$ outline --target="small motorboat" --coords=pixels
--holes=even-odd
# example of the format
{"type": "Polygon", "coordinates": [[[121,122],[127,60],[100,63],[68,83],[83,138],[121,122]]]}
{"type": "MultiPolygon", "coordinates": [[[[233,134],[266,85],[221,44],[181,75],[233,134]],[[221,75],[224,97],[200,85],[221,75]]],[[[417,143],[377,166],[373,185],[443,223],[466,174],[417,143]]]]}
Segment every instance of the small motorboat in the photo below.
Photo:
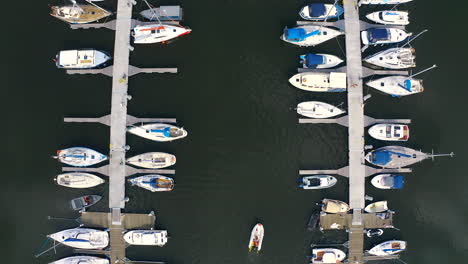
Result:
{"type": "Polygon", "coordinates": [[[55,6],[51,6],[51,11],[50,15],[68,23],[77,24],[91,23],[104,18],[110,16],[112,13],[94,4],[72,4],[74,5],[55,6]]]}
{"type": "Polygon", "coordinates": [[[387,201],[380,201],[369,204],[364,208],[365,212],[370,213],[379,213],[383,212],[388,211],[387,201]]]}
{"type": "Polygon", "coordinates": [[[379,11],[371,13],[365,16],[368,18],[368,19],[376,23],[388,25],[408,25],[409,23],[409,13],[405,11],[404,11],[383,10],[385,11],[379,11]]]}
{"type": "Polygon", "coordinates": [[[159,246],[163,246],[167,243],[168,239],[167,232],[166,230],[131,230],[133,231],[126,232],[124,235],[124,239],[128,244],[133,245],[138,245],[159,246]]]}
{"type": "Polygon", "coordinates": [[[99,67],[103,66],[111,59],[110,55],[103,51],[96,50],[92,49],[81,49],[79,50],[64,50],[59,52],[56,56],[55,60],[57,68],[72,69],[90,69],[99,67]]]}
{"type": "Polygon", "coordinates": [[[368,30],[361,32],[362,41],[364,45],[372,45],[389,44],[401,42],[405,40],[413,34],[409,33],[404,30],[396,28],[373,28],[368,30]]]}
{"type": "Polygon", "coordinates": [[[346,255],[343,251],[338,249],[332,248],[314,248],[316,249],[312,249],[312,254],[311,263],[325,263],[329,264],[336,263],[340,263],[345,259],[346,255]]]}
{"type": "Polygon", "coordinates": [[[132,165],[145,168],[154,169],[163,168],[171,166],[175,164],[176,162],[176,158],[174,155],[166,153],[158,152],[148,152],[150,153],[146,153],[142,154],[129,158],[126,162],[132,165]]]}
{"type": "Polygon", "coordinates": [[[391,95],[394,97],[398,97],[410,95],[420,93],[424,91],[423,80],[408,77],[404,76],[387,76],[367,82],[366,85],[383,92],[391,95]]]}
{"type": "Polygon", "coordinates": [[[153,21],[157,20],[162,21],[179,21],[183,20],[183,12],[181,7],[177,5],[178,6],[164,6],[156,7],[142,11],[140,14],[142,16],[146,19],[153,21]]]}
{"type": "Polygon", "coordinates": [[[365,157],[368,162],[374,165],[385,168],[399,168],[411,165],[426,159],[431,158],[445,156],[449,156],[453,157],[454,153],[446,154],[437,154],[437,155],[426,153],[412,149],[400,146],[387,146],[372,151],[367,153],[365,157]]]}
{"type": "Polygon", "coordinates": [[[93,256],[73,256],[71,257],[64,258],[50,263],[48,264],[109,264],[109,260],[104,258],[101,258],[93,256]]]}
{"type": "Polygon", "coordinates": [[[174,180],[171,178],[165,176],[157,175],[146,175],[142,176],[131,179],[128,180],[130,184],[149,190],[153,192],[169,191],[173,190],[174,186],[174,180]]]}
{"type": "Polygon", "coordinates": [[[299,73],[291,77],[289,81],[292,85],[300,89],[308,91],[319,92],[342,92],[346,91],[347,85],[346,73],[336,72],[324,73],[326,72],[305,72],[303,73],[299,73]]]}
{"type": "Polygon", "coordinates": [[[82,249],[102,249],[108,246],[109,240],[108,232],[94,229],[84,228],[75,228],[64,230],[47,236],[60,243],[70,247],[82,249]]]}
{"type": "Polygon", "coordinates": [[[328,199],[323,199],[321,208],[323,212],[330,213],[345,213],[349,211],[350,209],[349,205],[344,202],[336,200],[328,199]]]}
{"type": "Polygon", "coordinates": [[[340,17],[344,12],[343,7],[342,7],[338,5],[328,4],[316,3],[312,3],[307,5],[302,8],[299,14],[303,19],[308,20],[319,20],[332,19],[340,17]]]}
{"type": "Polygon", "coordinates": [[[310,217],[307,226],[307,230],[309,231],[313,231],[317,226],[319,222],[320,218],[320,211],[316,211],[318,212],[314,212],[310,217]]]}
{"type": "Polygon", "coordinates": [[[94,187],[101,184],[105,182],[104,180],[97,176],[93,174],[80,172],[74,172],[70,173],[66,173],[57,175],[55,179],[58,185],[71,188],[89,188],[94,187]]]}
{"type": "Polygon", "coordinates": [[[313,175],[309,176],[306,176],[302,178],[299,187],[305,189],[322,189],[329,188],[333,186],[337,183],[337,179],[335,177],[328,175],[313,175]]]}
{"type": "Polygon", "coordinates": [[[366,232],[367,237],[369,237],[369,238],[381,236],[384,232],[383,229],[368,229],[366,232]]]}
{"type": "Polygon", "coordinates": [[[336,37],[340,35],[344,34],[344,32],[331,28],[321,26],[313,25],[305,25],[292,28],[285,28],[283,34],[280,38],[284,41],[295,45],[302,46],[314,46],[320,44],[336,37]]]}
{"type": "Polygon", "coordinates": [[[378,5],[395,5],[410,2],[414,0],[360,0],[359,5],[363,4],[378,5]]]}
{"type": "Polygon", "coordinates": [[[398,240],[391,240],[382,243],[375,246],[370,250],[368,252],[369,254],[379,256],[383,256],[396,254],[401,252],[405,250],[406,248],[406,244],[408,244],[404,241],[398,240]]]}
{"type": "Polygon", "coordinates": [[[53,156],[53,158],[57,159],[61,162],[71,166],[82,167],[91,166],[101,162],[107,160],[107,156],[100,153],[91,149],[83,147],[74,147],[56,151],[58,156],[53,156]]]}
{"type": "Polygon", "coordinates": [[[392,48],[385,50],[372,55],[364,59],[365,62],[381,67],[391,69],[404,69],[413,67],[417,67],[416,66],[415,58],[416,60],[415,52],[415,48],[392,48]]]}
{"type": "Polygon", "coordinates": [[[317,69],[326,68],[332,68],[342,63],[344,61],[343,60],[336,56],[328,54],[318,54],[308,53],[304,55],[300,55],[300,62],[303,66],[303,68],[317,69]]]}
{"type": "Polygon", "coordinates": [[[376,176],[371,180],[371,184],[375,187],[381,189],[402,189],[404,184],[404,178],[402,175],[392,174],[381,174],[376,176]]]}
{"type": "Polygon", "coordinates": [[[260,252],[261,248],[262,248],[262,244],[264,236],[264,228],[262,224],[260,223],[259,223],[255,225],[251,233],[249,244],[248,249],[249,247],[249,251],[256,251],[257,253],[260,252]]]}
{"type": "Polygon", "coordinates": [[[297,113],[304,116],[312,118],[328,118],[340,115],[346,112],[346,111],[332,105],[323,102],[315,101],[310,101],[306,102],[298,103],[297,108],[297,113]]]}
{"type": "Polygon", "coordinates": [[[376,139],[386,141],[407,141],[409,138],[409,128],[407,125],[399,124],[376,124],[369,128],[368,132],[370,136],[371,136],[376,139]]]}
{"type": "Polygon", "coordinates": [[[132,126],[127,128],[127,131],[131,133],[150,140],[163,142],[176,140],[177,139],[183,138],[187,136],[187,132],[182,128],[177,127],[172,125],[160,123],[153,123],[151,124],[147,124],[139,126],[132,126]]]}
{"type": "Polygon", "coordinates": [[[70,202],[72,209],[77,211],[91,206],[95,204],[101,200],[102,198],[102,196],[96,195],[88,195],[80,197],[71,200],[70,202]]]}
{"type": "Polygon", "coordinates": [[[178,25],[170,24],[166,24],[159,24],[136,26],[132,31],[132,35],[134,38],[134,44],[148,44],[165,42],[172,39],[191,33],[192,29],[178,25]]]}

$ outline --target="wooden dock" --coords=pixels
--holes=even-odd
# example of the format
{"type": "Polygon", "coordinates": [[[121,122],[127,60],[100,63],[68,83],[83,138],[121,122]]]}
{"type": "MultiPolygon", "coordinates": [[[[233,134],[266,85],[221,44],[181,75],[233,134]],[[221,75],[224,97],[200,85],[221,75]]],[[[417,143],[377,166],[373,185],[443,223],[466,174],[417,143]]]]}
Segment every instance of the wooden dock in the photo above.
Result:
{"type": "MultiPolygon", "coordinates": [[[[323,230],[351,230],[353,227],[353,214],[324,214],[320,216],[320,228],[323,230]]],[[[375,213],[363,213],[362,216],[362,229],[388,228],[393,228],[393,214],[389,213],[389,218],[383,219],[375,213]]]]}
{"type": "MultiPolygon", "coordinates": [[[[120,218],[122,230],[141,229],[150,229],[154,228],[156,218],[153,212],[147,214],[143,214],[123,213],[120,218]]],[[[106,229],[112,227],[112,220],[111,213],[97,212],[82,212],[79,221],[84,225],[88,227],[106,229]]]]}

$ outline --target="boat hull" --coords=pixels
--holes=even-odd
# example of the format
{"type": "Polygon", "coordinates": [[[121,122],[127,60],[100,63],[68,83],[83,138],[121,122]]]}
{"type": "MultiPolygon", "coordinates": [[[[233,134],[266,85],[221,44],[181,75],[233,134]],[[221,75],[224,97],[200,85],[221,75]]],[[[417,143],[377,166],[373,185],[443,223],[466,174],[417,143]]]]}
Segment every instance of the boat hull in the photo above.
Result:
{"type": "Polygon", "coordinates": [[[385,50],[372,55],[364,59],[365,62],[372,64],[379,67],[391,69],[404,69],[414,67],[416,66],[415,59],[416,58],[414,54],[416,52],[413,48],[392,48],[385,50]]]}
{"type": "Polygon", "coordinates": [[[75,172],[71,173],[67,173],[58,175],[55,179],[58,185],[70,188],[89,188],[94,187],[101,184],[105,182],[104,180],[97,176],[89,173],[75,172]]]}
{"type": "Polygon", "coordinates": [[[375,202],[370,204],[365,207],[365,212],[370,213],[378,213],[388,211],[387,201],[378,201],[380,202],[375,202]]]}
{"type": "Polygon", "coordinates": [[[300,56],[302,65],[303,65],[303,68],[307,68],[314,69],[314,68],[319,69],[331,68],[335,67],[343,62],[343,60],[336,56],[329,54],[322,54],[318,53],[317,56],[322,56],[323,60],[322,60],[321,64],[315,64],[311,65],[307,60],[307,56],[310,54],[305,54],[300,56]]]}
{"type": "Polygon", "coordinates": [[[402,188],[404,183],[402,175],[386,174],[381,174],[372,178],[371,183],[374,187],[381,189],[400,189],[402,188]],[[397,177],[398,178],[402,179],[398,182],[394,181],[398,181],[397,177]]]}
{"type": "Polygon", "coordinates": [[[259,252],[261,250],[264,236],[264,228],[262,224],[258,223],[259,224],[255,225],[251,233],[251,234],[248,247],[249,249],[249,251],[255,251],[259,252]]]}
{"type": "Polygon", "coordinates": [[[361,34],[361,38],[364,45],[371,45],[390,44],[402,42],[412,35],[412,34],[407,32],[404,30],[396,28],[386,28],[388,36],[385,38],[375,38],[371,36],[372,29],[370,30],[362,31],[361,34]]]}
{"type": "Polygon", "coordinates": [[[313,72],[307,72],[303,73],[299,73],[291,77],[289,80],[290,83],[297,88],[308,91],[315,92],[342,92],[346,91],[346,73],[333,72],[329,73],[313,72]]]}
{"type": "Polygon", "coordinates": [[[65,258],[49,263],[50,264],[109,264],[109,260],[107,259],[91,256],[71,256],[73,257],[69,257],[65,258]]]}
{"type": "Polygon", "coordinates": [[[366,18],[376,23],[387,25],[408,25],[409,21],[408,12],[402,11],[393,11],[383,10],[385,11],[380,11],[371,13],[367,15],[366,14],[366,18]]]}
{"type": "Polygon", "coordinates": [[[171,25],[167,24],[156,24],[152,25],[137,26],[132,30],[132,34],[134,38],[134,44],[149,44],[165,42],[187,34],[191,33],[191,29],[180,26],[171,25]]]}
{"type": "Polygon", "coordinates": [[[423,92],[424,91],[423,82],[422,80],[410,78],[403,76],[389,76],[370,81],[365,84],[375,89],[393,96],[395,97],[399,97],[411,95],[423,92]],[[409,83],[409,85],[406,84],[409,83]]]}
{"type": "Polygon", "coordinates": [[[332,248],[316,248],[312,249],[312,255],[311,262],[314,263],[325,263],[329,264],[334,263],[340,263],[345,259],[346,255],[343,251],[338,249],[332,248]]]}
{"type": "Polygon", "coordinates": [[[106,65],[110,61],[111,57],[107,52],[91,49],[80,49],[78,50],[64,50],[59,52],[56,56],[56,65],[58,68],[69,69],[88,69],[99,68],[106,65]]]}
{"type": "Polygon", "coordinates": [[[94,22],[98,20],[102,19],[111,15],[112,13],[108,11],[93,5],[77,5],[76,7],[72,6],[52,6],[50,15],[59,19],[66,22],[73,24],[82,24],[94,22]]]}
{"type": "Polygon", "coordinates": [[[83,228],[66,229],[48,236],[58,242],[70,247],[82,249],[101,249],[107,247],[109,243],[109,237],[107,232],[93,229],[83,228]]]}
{"type": "Polygon", "coordinates": [[[131,245],[137,245],[158,246],[163,246],[167,243],[168,239],[167,232],[166,230],[131,230],[133,231],[126,232],[123,237],[126,242],[131,245]]]}
{"type": "Polygon", "coordinates": [[[131,165],[139,167],[152,169],[165,168],[174,165],[176,162],[176,158],[174,155],[166,153],[158,152],[151,152],[142,154],[130,158],[125,161],[131,165]]]}
{"type": "Polygon", "coordinates": [[[346,112],[344,111],[339,108],[329,104],[317,101],[311,101],[307,102],[303,102],[297,105],[297,113],[306,117],[313,118],[321,119],[324,118],[328,118],[340,115],[346,112]]]}
{"type": "Polygon", "coordinates": [[[391,240],[382,243],[374,247],[370,250],[368,252],[369,254],[377,256],[384,256],[397,254],[405,250],[407,245],[408,244],[404,241],[398,240],[391,240]]]}
{"type": "Polygon", "coordinates": [[[342,15],[344,10],[341,6],[329,4],[325,4],[323,5],[325,8],[325,12],[321,15],[317,16],[313,16],[310,14],[311,10],[312,7],[313,9],[313,5],[307,5],[303,7],[299,13],[300,17],[306,20],[319,21],[337,18],[341,16],[342,15]]]}
{"type": "Polygon", "coordinates": [[[341,201],[329,199],[323,199],[322,202],[322,211],[328,213],[345,213],[349,211],[350,209],[349,205],[341,201]]]}
{"type": "Polygon", "coordinates": [[[91,166],[107,160],[107,156],[100,153],[91,149],[83,147],[73,147],[68,149],[58,150],[56,158],[62,163],[77,167],[82,167],[91,166]]]}
{"type": "Polygon", "coordinates": [[[333,186],[337,183],[337,179],[335,177],[328,175],[315,175],[311,176],[307,176],[302,178],[302,182],[299,187],[303,188],[304,189],[324,189],[329,188],[333,186]]]}
{"type": "Polygon", "coordinates": [[[146,175],[138,177],[128,180],[131,184],[153,192],[171,191],[174,187],[174,180],[171,178],[165,176],[157,175],[146,175]]]}
{"type": "MultiPolygon", "coordinates": [[[[315,46],[341,35],[345,33],[338,30],[332,28],[317,26],[300,26],[296,28],[304,29],[306,34],[310,34],[314,32],[319,32],[318,34],[312,35],[303,39],[296,39],[288,38],[286,33],[282,33],[284,34],[279,38],[288,43],[300,46],[308,47],[309,46],[315,46]]],[[[285,32],[288,30],[289,29],[285,29],[285,32]]]]}
{"type": "Polygon", "coordinates": [[[365,159],[370,163],[376,166],[387,168],[399,168],[403,167],[408,166],[421,161],[430,157],[431,156],[420,151],[415,150],[408,148],[400,146],[386,146],[370,152],[366,154],[365,159]]]}
{"type": "Polygon", "coordinates": [[[376,139],[384,141],[408,141],[409,137],[409,129],[407,125],[397,124],[377,124],[369,128],[368,132],[370,136],[376,139]]]}
{"type": "Polygon", "coordinates": [[[154,123],[152,124],[148,124],[136,127],[137,126],[132,126],[127,129],[128,132],[141,137],[155,141],[166,142],[175,140],[183,138],[187,136],[187,132],[183,128],[179,128],[175,126],[161,123],[154,123]]]}

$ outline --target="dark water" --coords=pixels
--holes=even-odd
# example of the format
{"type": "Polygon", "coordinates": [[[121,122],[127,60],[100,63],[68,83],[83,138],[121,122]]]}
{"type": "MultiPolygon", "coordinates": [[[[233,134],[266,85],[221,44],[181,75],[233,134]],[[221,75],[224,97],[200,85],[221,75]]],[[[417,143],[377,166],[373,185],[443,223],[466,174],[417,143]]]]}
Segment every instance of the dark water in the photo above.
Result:
{"type": "MultiPolygon", "coordinates": [[[[307,263],[311,243],[342,243],[347,238],[345,232],[306,232],[305,226],[316,201],[324,197],[347,200],[347,180],[342,177],[336,187],[322,191],[304,191],[297,188],[298,168],[339,168],[347,164],[347,129],[333,125],[298,125],[293,107],[303,100],[321,100],[337,104],[345,101],[345,94],[323,94],[303,92],[288,85],[287,79],[296,71],[298,55],[308,51],[330,52],[342,56],[343,38],[309,49],[294,47],[280,41],[279,36],[284,26],[294,24],[299,8],[307,1],[258,1],[207,0],[182,2],[186,17],[185,24],[193,29],[192,34],[169,45],[137,46],[131,57],[131,63],[136,66],[155,67],[178,66],[180,73],[176,75],[139,75],[131,79],[129,113],[140,117],[175,117],[190,133],[186,139],[166,144],[151,142],[129,134],[130,155],[152,151],[162,151],[177,154],[176,190],[169,193],[155,194],[127,185],[127,193],[130,199],[125,211],[143,213],[155,210],[157,218],[156,227],[169,230],[171,240],[164,248],[132,247],[127,250],[128,258],[135,260],[160,260],[172,264],[307,263]],[[261,255],[247,254],[247,244],[251,228],[258,220],[264,224],[267,233],[261,255]]],[[[63,116],[97,117],[109,113],[111,79],[103,76],[68,76],[54,67],[51,59],[59,49],[91,47],[113,51],[113,32],[107,30],[73,31],[65,24],[48,16],[47,1],[9,2],[5,3],[1,66],[5,139],[2,160],[0,252],[4,263],[45,263],[70,254],[70,249],[59,248],[57,256],[50,254],[35,260],[34,256],[48,234],[74,225],[69,222],[48,221],[47,216],[77,217],[66,205],[69,199],[88,193],[107,195],[107,185],[84,191],[65,189],[54,184],[53,179],[61,167],[50,157],[56,149],[74,146],[87,146],[107,153],[109,128],[98,124],[63,124],[63,116]]],[[[390,238],[407,239],[409,246],[402,259],[408,263],[435,264],[453,262],[464,263],[468,255],[468,219],[466,133],[468,128],[465,116],[466,97],[465,70],[467,40],[464,28],[467,4],[446,5],[434,0],[427,0],[400,7],[411,11],[412,23],[408,29],[414,33],[428,28],[430,32],[414,42],[418,58],[418,69],[437,63],[440,68],[424,75],[426,91],[422,94],[396,100],[365,88],[373,96],[367,104],[366,113],[375,118],[413,118],[411,140],[405,145],[426,151],[447,152],[453,151],[458,155],[453,159],[443,158],[414,165],[414,172],[406,177],[406,187],[400,191],[379,191],[368,184],[368,194],[379,200],[388,198],[390,208],[396,212],[396,225],[402,232],[389,231],[382,237],[366,242],[366,247],[390,238]]],[[[91,210],[108,211],[106,199],[91,210]]],[[[162,1],[155,4],[179,4],[179,1],[162,1]]],[[[377,148],[386,144],[368,139],[377,148]]],[[[145,7],[139,2],[135,12],[145,7]]]]}

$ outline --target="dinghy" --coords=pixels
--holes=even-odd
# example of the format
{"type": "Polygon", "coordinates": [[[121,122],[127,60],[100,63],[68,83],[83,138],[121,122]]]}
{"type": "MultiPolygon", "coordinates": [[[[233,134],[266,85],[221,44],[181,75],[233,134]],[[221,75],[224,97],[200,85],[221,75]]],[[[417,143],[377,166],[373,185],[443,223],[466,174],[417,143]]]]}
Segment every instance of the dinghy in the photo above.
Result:
{"type": "Polygon", "coordinates": [[[127,131],[131,133],[150,140],[163,142],[176,140],[177,139],[183,138],[187,136],[187,132],[182,128],[171,125],[159,123],[152,123],[154,124],[149,124],[138,126],[132,126],[127,128],[127,131]]]}
{"type": "Polygon", "coordinates": [[[108,246],[109,242],[109,237],[107,232],[94,229],[82,228],[75,228],[64,230],[47,236],[60,243],[70,247],[82,249],[102,249],[108,246]]]}
{"type": "Polygon", "coordinates": [[[55,179],[58,185],[71,188],[89,188],[94,187],[101,184],[105,182],[104,180],[97,176],[89,173],[75,172],[71,172],[73,173],[66,173],[57,175],[55,179]]]}
{"type": "Polygon", "coordinates": [[[280,38],[284,41],[295,45],[302,46],[313,46],[317,45],[334,38],[345,33],[335,29],[321,26],[313,25],[305,25],[289,29],[285,27],[283,34],[280,38]]]}
{"type": "Polygon", "coordinates": [[[61,162],[71,166],[82,167],[91,166],[101,162],[107,160],[107,156],[100,153],[91,149],[83,147],[73,147],[68,149],[58,150],[57,152],[57,156],[53,156],[53,158],[57,159],[61,162]]]}
{"type": "Polygon", "coordinates": [[[384,232],[383,229],[370,229],[366,231],[367,238],[368,236],[369,238],[381,236],[384,232]]]}
{"type": "Polygon", "coordinates": [[[341,201],[329,199],[323,199],[322,202],[322,211],[328,213],[345,213],[350,210],[350,206],[345,203],[341,201]]]}
{"type": "Polygon", "coordinates": [[[130,184],[149,190],[153,192],[169,191],[173,190],[174,186],[174,180],[171,178],[159,175],[146,175],[138,177],[128,180],[130,184]]]}
{"type": "Polygon", "coordinates": [[[146,25],[140,26],[136,26],[132,31],[132,35],[134,38],[134,44],[148,44],[165,42],[172,39],[191,33],[191,29],[179,25],[169,24],[165,24],[163,23],[161,24],[146,25]]]}
{"type": "Polygon", "coordinates": [[[369,254],[379,256],[383,256],[396,254],[401,252],[405,250],[406,248],[406,244],[408,244],[404,241],[398,240],[390,240],[373,247],[372,249],[368,251],[369,254]]]}
{"type": "Polygon", "coordinates": [[[383,212],[388,211],[387,201],[380,201],[369,204],[364,208],[365,212],[370,213],[379,213],[383,212]]]}
{"type": "Polygon", "coordinates": [[[167,232],[166,230],[131,230],[133,231],[126,232],[124,235],[124,239],[128,244],[133,245],[138,245],[159,246],[163,246],[167,243],[168,239],[167,232]]]}
{"type": "Polygon", "coordinates": [[[399,168],[411,165],[426,159],[431,158],[443,156],[449,156],[453,157],[454,153],[446,154],[439,154],[435,155],[426,153],[408,148],[400,146],[386,146],[370,152],[365,156],[366,160],[370,163],[374,165],[386,168],[399,168]]]}
{"type": "Polygon", "coordinates": [[[338,5],[328,4],[316,3],[312,3],[307,5],[302,8],[299,14],[303,19],[308,20],[319,20],[332,19],[340,17],[342,15],[344,11],[342,7],[338,5]]]}
{"type": "Polygon", "coordinates": [[[156,169],[168,167],[174,165],[176,162],[176,158],[174,155],[166,153],[158,152],[148,152],[150,153],[146,153],[135,156],[128,159],[127,158],[127,163],[128,163],[135,166],[152,169],[156,169]]]}
{"type": "Polygon", "coordinates": [[[402,175],[392,174],[381,174],[376,176],[371,180],[371,184],[375,187],[381,189],[402,189],[404,184],[404,178],[402,175]]]}
{"type": "Polygon", "coordinates": [[[329,188],[333,186],[337,183],[337,179],[335,177],[328,175],[314,175],[310,176],[306,176],[301,179],[301,184],[298,186],[304,189],[322,189],[329,188]]]}
{"type": "Polygon", "coordinates": [[[99,67],[104,65],[112,58],[106,52],[92,49],[81,49],[79,50],[68,50],[60,51],[56,56],[55,60],[57,68],[72,69],[90,69],[99,67]]]}
{"type": "Polygon", "coordinates": [[[402,76],[389,76],[381,78],[371,81],[367,82],[366,85],[383,92],[391,95],[394,97],[398,97],[410,95],[420,93],[424,91],[423,80],[402,76]]]}
{"type": "Polygon", "coordinates": [[[72,209],[77,211],[91,206],[95,204],[101,200],[102,198],[102,196],[96,195],[88,195],[80,197],[71,200],[70,202],[72,209]]]}
{"type": "Polygon", "coordinates": [[[303,102],[297,105],[297,113],[304,116],[312,118],[328,118],[340,115],[346,112],[346,111],[332,105],[322,102],[314,101],[310,101],[308,102],[303,102]]]}
{"type": "Polygon", "coordinates": [[[146,19],[153,21],[157,20],[162,21],[181,21],[183,18],[183,12],[181,7],[179,6],[159,6],[161,7],[156,7],[149,9],[140,12],[140,15],[146,19]]]}
{"type": "Polygon", "coordinates": [[[410,2],[414,0],[361,0],[359,3],[359,5],[363,4],[378,5],[382,4],[387,5],[395,5],[410,2]]]}
{"type": "Polygon", "coordinates": [[[305,72],[303,73],[299,73],[291,77],[289,81],[292,85],[300,89],[308,91],[319,92],[344,92],[347,88],[346,84],[347,82],[346,77],[346,73],[336,72],[324,73],[326,72],[305,72]]]}
{"type": "Polygon", "coordinates": [[[407,125],[397,124],[376,124],[369,128],[368,133],[369,131],[369,135],[376,139],[386,141],[407,141],[409,138],[409,129],[407,125]]]}
{"type": "Polygon", "coordinates": [[[317,226],[319,222],[320,218],[320,212],[318,211],[316,212],[314,212],[309,219],[307,226],[307,230],[309,231],[313,231],[317,226]]]}
{"type": "Polygon", "coordinates": [[[309,53],[304,55],[300,55],[300,62],[303,66],[303,68],[317,69],[324,68],[332,68],[342,63],[344,61],[343,60],[336,56],[328,54],[315,54],[309,53]]]}
{"type": "Polygon", "coordinates": [[[340,263],[345,259],[346,255],[343,251],[338,249],[332,248],[315,248],[317,249],[312,249],[312,254],[311,263],[325,263],[329,264],[334,263],[340,263]]]}
{"type": "Polygon", "coordinates": [[[361,38],[364,45],[373,45],[388,44],[397,43],[405,40],[413,34],[409,33],[404,30],[396,28],[373,28],[368,30],[361,32],[361,38]]]}
{"type": "Polygon", "coordinates": [[[381,67],[391,69],[403,69],[407,68],[416,67],[415,59],[416,59],[415,53],[415,49],[411,48],[392,48],[379,52],[364,59],[365,62],[381,67]]]}
{"type": "Polygon", "coordinates": [[[251,233],[249,244],[248,249],[249,247],[249,251],[255,251],[258,253],[261,249],[264,236],[264,228],[262,224],[260,223],[259,223],[255,225],[251,233]]]}
{"type": "Polygon", "coordinates": [[[91,23],[104,18],[110,16],[112,13],[94,4],[87,4],[79,5],[75,3],[73,5],[55,6],[51,6],[51,11],[50,15],[68,23],[77,24],[91,23]]]}
{"type": "Polygon", "coordinates": [[[371,13],[365,16],[367,18],[372,21],[380,24],[391,25],[408,25],[409,23],[409,13],[405,11],[403,11],[383,10],[385,11],[380,11],[371,13]]]}
{"type": "Polygon", "coordinates": [[[71,257],[64,258],[50,263],[48,264],[109,264],[109,260],[107,259],[97,257],[93,256],[73,256],[71,257]]]}

